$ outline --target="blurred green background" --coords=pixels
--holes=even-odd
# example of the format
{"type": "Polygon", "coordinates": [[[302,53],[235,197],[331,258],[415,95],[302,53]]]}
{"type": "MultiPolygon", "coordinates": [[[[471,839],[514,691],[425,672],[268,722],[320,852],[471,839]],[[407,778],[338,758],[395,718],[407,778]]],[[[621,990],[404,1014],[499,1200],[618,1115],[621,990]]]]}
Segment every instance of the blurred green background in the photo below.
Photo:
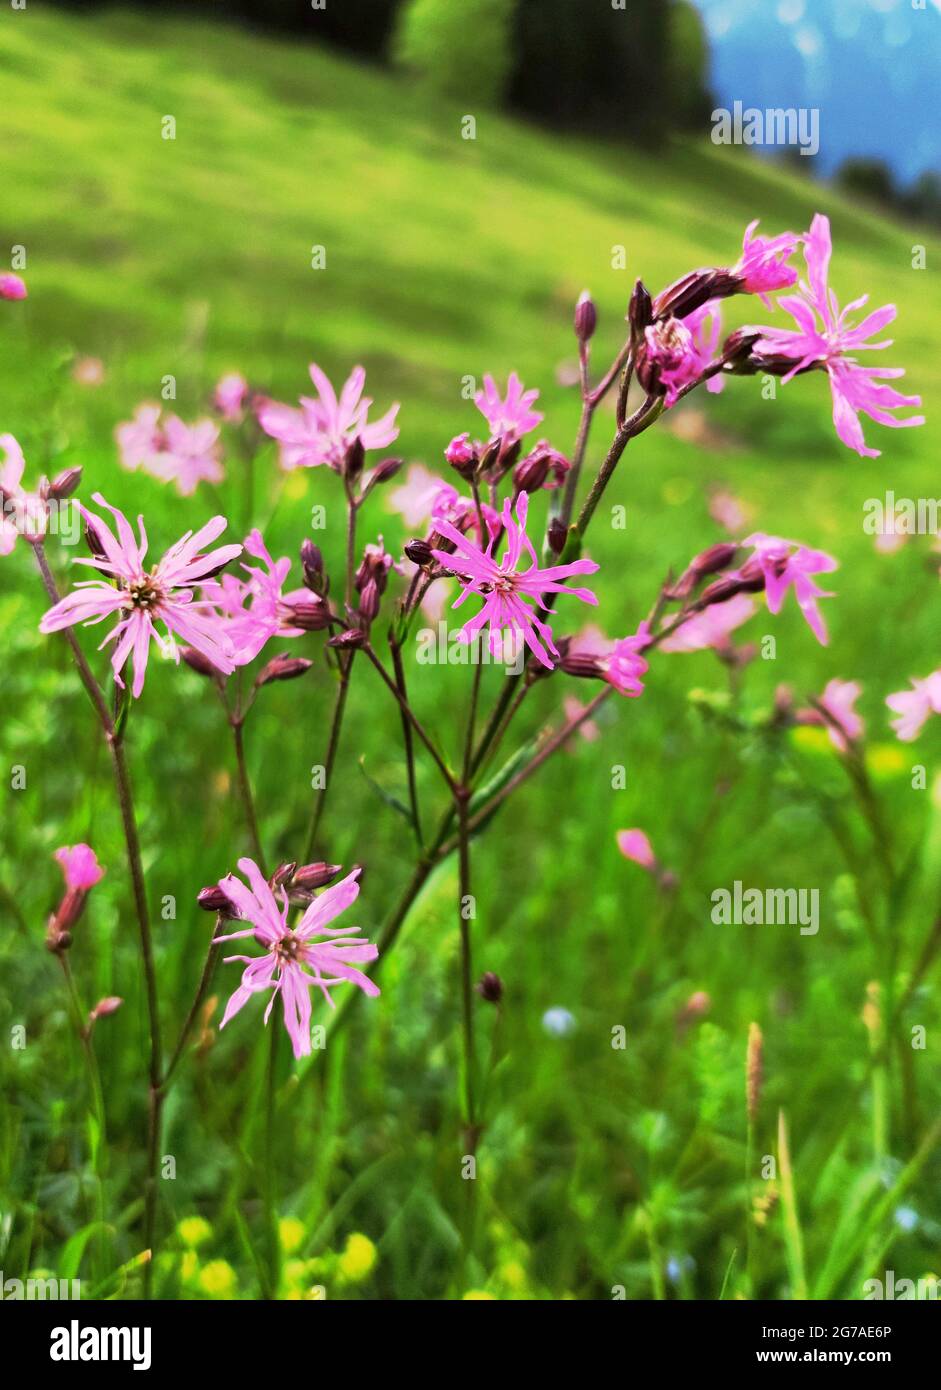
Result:
{"type": "MultiPolygon", "coordinates": [[[[781,681],[804,697],[835,677],[862,681],[870,763],[910,891],[888,907],[902,994],[937,914],[936,728],[911,748],[894,742],[883,697],[938,665],[937,563],[930,536],[880,554],[861,525],[867,497],[933,495],[938,474],[936,239],[920,226],[896,224],[792,173],[689,135],[646,150],[532,127],[480,106],[474,140],[460,138],[466,104],[328,51],[214,24],[110,12],[87,20],[31,7],[0,24],[5,121],[2,238],[27,247],[29,300],[2,308],[2,429],[25,449],[28,480],[80,462],[84,488],[145,519],[155,553],[218,508],[208,491],[190,500],[118,467],[112,431],[172,373],[181,417],[196,418],[222,372],[239,368],[256,389],[293,403],[315,359],[337,383],[360,361],[379,409],[401,400],[399,453],[436,469],[451,435],[480,425],[463,378],[515,371],[541,391],[545,435],[568,451],[577,422],[571,307],[587,285],[600,307],[595,362],[614,356],[635,275],[655,291],[692,266],[733,263],[747,222],[802,231],[816,209],[832,217],[836,293],[900,306],[890,364],[906,366],[929,420],[919,431],[866,430],[884,457],[860,461],[834,439],[825,380],[804,377],[763,400],[757,380],[732,381],[720,398],[693,399],[629,448],[605,502],[627,506],[626,531],[599,517],[590,540],[605,631],[633,632],[665,576],[721,535],[708,513],[709,489],[721,484],[743,499],[750,524],[835,553],[829,648],[818,648],[794,606],[744,631],[777,637],[777,656],[745,671],[745,711],[765,710],[781,681]],[[107,379],[92,389],[72,378],[75,355],[101,357],[107,379]],[[928,790],[911,789],[913,764],[926,765],[928,790]],[[927,245],[927,270],[912,269],[913,246],[927,245]],[[176,118],[176,140],[160,139],[163,116],[176,118]]],[[[478,1005],[481,1059],[493,1056],[477,1182],[477,1231],[469,1257],[461,1254],[468,1185],[460,1179],[458,936],[454,863],[439,868],[381,971],[382,999],[364,1002],[341,1041],[279,1076],[279,1209],[300,1223],[282,1293],[324,1283],[330,1296],[443,1298],[480,1290],[498,1297],[715,1297],[741,1294],[746,1221],[745,1154],[744,1052],[750,1020],[765,1031],[765,1077],[756,1153],[776,1154],[776,1110],[787,1112],[810,1292],[858,1299],[866,1276],[887,1267],[913,1278],[938,1269],[940,1161],[925,1139],[938,1112],[938,998],[929,970],[908,1001],[890,1064],[890,1154],[874,1154],[870,1053],[861,1007],[879,969],[828,816],[843,817],[864,861],[866,840],[825,737],[792,735],[787,758],[702,716],[690,690],[726,691],[726,674],[708,654],[654,658],[643,699],[604,707],[601,739],[556,758],[475,847],[475,966],[499,972],[507,990],[500,1011],[478,1005]],[[820,888],[821,931],[713,926],[709,894],[733,883],[820,888]],[[669,901],[615,849],[616,830],[641,825],[681,884],[669,901]],[[551,1037],[541,1019],[552,1006],[572,1012],[574,1031],[551,1037]],[[374,1242],[376,1261],[342,1257],[353,1232],[374,1242]],[[708,1012],[687,1025],[676,1021],[695,992],[709,994],[708,1012]],[[928,1028],[926,1052],[907,1046],[915,1024],[928,1028]],[[627,767],[626,790],[610,789],[615,764],[627,767]]],[[[95,1032],[109,1110],[108,1253],[114,1267],[138,1253],[146,1036],[132,909],[107,761],[63,645],[38,636],[43,597],[23,546],[0,564],[2,833],[0,1037],[25,1024],[26,1050],[3,1047],[0,1267],[89,1274],[95,1196],[83,1122],[83,1076],[55,962],[41,942],[60,885],[53,849],[86,839],[109,870],[76,934],[72,965],[86,1000],[119,993],[127,1003],[95,1032]],[[26,765],[27,790],[9,790],[14,765],[26,765]]],[[[130,734],[167,1034],[174,1036],[196,984],[211,926],[193,898],[247,850],[221,712],[197,675],[155,663],[130,734]]],[[[165,1260],[157,1284],[164,1296],[257,1296],[258,1155],[266,1056],[258,1005],[188,1065],[168,1104],[164,1151],[176,1158],[176,1178],[161,1185],[164,1233],[197,1213],[210,1225],[198,1253],[165,1260]]],[[[324,843],[333,862],[366,866],[355,919],[372,936],[410,873],[409,833],[357,769],[402,795],[399,718],[367,669],[354,685],[324,843]]],[[[315,636],[297,648],[319,659],[306,681],[264,689],[246,734],[270,857],[293,859],[309,809],[309,768],[322,761],[334,689],[315,636]]],[[[327,507],[324,554],[338,573],[344,532],[339,480],[319,470],[284,480],[268,445],[256,461],[252,514],[274,553],[296,555],[314,503],[327,507]]],[[[755,1230],[754,1292],[772,1299],[794,1293],[793,1253],[774,1188],[755,1230]]],[[[467,669],[428,668],[412,684],[419,714],[448,748],[458,748],[467,669]]],[[[557,677],[532,695],[519,731],[559,721],[562,695],[587,692],[557,677]]],[[[236,529],[245,522],[245,469],[233,438],[219,498],[236,529]]],[[[377,495],[361,525],[395,549],[411,533],[377,495]]],[[[588,454],[595,466],[614,422],[603,409],[588,454]]],[[[744,298],[729,305],[729,325],[768,316],[744,298]]],[[[216,1024],[239,967],[216,975],[216,1024]]],[[[433,767],[421,766],[425,800],[441,797],[433,767]]],[[[560,611],[559,633],[584,618],[560,611]]]]}

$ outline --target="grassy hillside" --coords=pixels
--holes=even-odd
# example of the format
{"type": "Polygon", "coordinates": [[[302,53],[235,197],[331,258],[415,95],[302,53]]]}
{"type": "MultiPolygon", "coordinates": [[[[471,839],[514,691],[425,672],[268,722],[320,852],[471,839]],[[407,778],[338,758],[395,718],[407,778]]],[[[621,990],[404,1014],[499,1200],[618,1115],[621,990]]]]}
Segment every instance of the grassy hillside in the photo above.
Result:
{"type": "MultiPolygon", "coordinates": [[[[605,501],[628,506],[627,532],[599,524],[590,541],[608,630],[633,630],[665,575],[719,535],[707,512],[708,487],[725,483],[748,504],[753,524],[836,553],[830,648],[817,648],[795,609],[757,624],[777,636],[777,657],[748,669],[748,696],[760,704],[782,680],[811,693],[835,676],[862,680],[876,775],[903,853],[923,828],[929,794],[910,790],[911,762],[937,763],[936,729],[910,754],[889,735],[883,696],[938,665],[937,564],[924,537],[894,555],[878,554],[861,526],[865,498],[936,493],[939,295],[931,242],[925,271],[912,270],[912,249],[929,235],[853,207],[832,191],[703,141],[652,153],[549,135],[479,110],[475,140],[461,139],[462,103],[437,107],[410,84],[320,50],[217,27],[115,14],[83,20],[30,8],[0,18],[5,156],[0,245],[26,245],[30,298],[0,314],[0,430],[16,434],[34,473],[82,463],[88,490],[145,517],[156,551],[216,505],[208,493],[188,501],[117,467],[112,429],[172,373],[183,418],[197,414],[221,371],[238,367],[257,389],[293,401],[313,358],[336,380],[362,361],[376,403],[402,400],[400,452],[434,467],[451,435],[478,427],[463,379],[513,369],[542,391],[546,435],[569,449],[579,409],[558,371],[573,361],[572,303],[586,285],[599,303],[598,363],[617,348],[634,275],[655,290],[693,265],[734,262],[746,223],[801,231],[818,208],[832,217],[836,293],[900,306],[891,364],[906,365],[930,421],[921,431],[866,430],[884,457],[860,461],[834,439],[826,382],[814,375],[763,399],[757,380],[737,381],[632,445],[605,501]],[[93,390],[71,380],[73,353],[101,356],[108,378],[93,390]],[[326,248],[326,269],[311,269],[312,246],[326,248]],[[628,268],[612,269],[612,249],[624,246],[628,268]]],[[[856,1184],[878,1184],[910,1159],[941,1096],[936,1068],[894,1091],[890,1151],[884,1171],[872,1169],[866,1033],[858,1018],[874,963],[821,809],[756,745],[742,747],[689,711],[690,687],[723,688],[726,676],[705,654],[655,662],[644,699],[606,710],[602,742],[557,759],[478,852],[479,966],[500,972],[508,990],[480,1170],[483,1208],[473,1267],[456,1270],[464,1194],[458,1177],[455,872],[443,865],[383,974],[383,1000],[361,1013],[344,1052],[282,1087],[282,1208],[305,1222],[304,1255],[322,1257],[359,1229],[380,1246],[366,1296],[440,1296],[482,1286],[497,1295],[595,1296],[718,1295],[733,1251],[742,1248],[743,1060],[748,1021],[758,1018],[767,1035],[766,1102],[756,1143],[771,1153],[779,1104],[789,1116],[811,1280],[818,1290],[854,1298],[856,1261],[833,1275],[825,1261],[856,1184]],[[708,923],[709,892],[735,880],[820,887],[825,922],[814,939],[772,927],[734,938],[708,923]],[[616,829],[642,824],[683,885],[669,907],[613,846],[616,829]],[[708,991],[712,1012],[699,1027],[677,1030],[676,1016],[693,991],[708,991]],[[539,1020],[555,1004],[572,1010],[579,1028],[565,1039],[547,1037],[539,1020]],[[610,793],[612,764],[628,767],[627,790],[610,793]],[[613,1026],[627,1027],[627,1052],[609,1048],[613,1026]]],[[[63,652],[37,636],[41,599],[25,554],[1,562],[0,765],[27,764],[28,791],[3,793],[0,881],[19,903],[19,925],[0,899],[1,1026],[23,1021],[37,1042],[12,1063],[3,1162],[18,1211],[5,1268],[49,1266],[88,1215],[84,1149],[61,1079],[78,1071],[53,962],[40,950],[58,843],[91,840],[110,869],[74,955],[87,994],[124,994],[102,1065],[112,1109],[114,1206],[126,1215],[115,1249],[132,1257],[143,1026],[118,829],[105,767],[63,652]]],[[[208,929],[190,902],[245,849],[219,714],[195,676],[162,668],[151,681],[132,741],[152,899],[175,896],[179,913],[159,926],[158,956],[170,999],[193,989],[208,929]]],[[[178,1093],[167,1122],[178,1174],[164,1198],[175,1217],[203,1211],[214,1226],[204,1257],[231,1261],[240,1293],[254,1291],[239,1155],[251,1149],[265,1061],[252,1023],[224,1035],[178,1093]]],[[[367,673],[351,701],[344,792],[332,805],[333,860],[367,864],[360,923],[376,924],[409,872],[403,832],[353,765],[401,790],[397,724],[367,673]]],[[[266,837],[288,859],[307,815],[310,765],[322,759],[332,691],[322,670],[314,681],[267,690],[249,745],[266,837]]],[[[321,473],[280,481],[270,448],[256,473],[253,514],[275,554],[295,554],[314,501],[328,507],[324,551],[337,564],[342,550],[341,495],[321,473]]],[[[909,1196],[921,1223],[907,1234],[885,1212],[871,1239],[915,1277],[936,1257],[938,1170],[929,1158],[909,1196]]],[[[438,671],[416,695],[420,712],[447,742],[466,697],[459,671],[438,671]]],[[[784,1297],[789,1283],[777,1211],[761,1238],[757,1277],[764,1297],[784,1297]]],[[[845,787],[825,748],[801,746],[813,780],[841,804],[845,787]]],[[[911,959],[934,906],[899,920],[901,963],[911,959]]],[[[402,521],[374,501],[362,526],[400,544],[402,521]]],[[[243,467],[233,456],[220,501],[244,519],[243,467]]],[[[537,693],[528,731],[556,715],[554,694],[537,693]]],[[[937,992],[924,990],[912,1023],[937,1023],[937,992]]],[[[760,305],[736,300],[728,321],[766,317],[760,305]]],[[[611,418],[600,413],[589,458],[599,459],[611,418]]]]}

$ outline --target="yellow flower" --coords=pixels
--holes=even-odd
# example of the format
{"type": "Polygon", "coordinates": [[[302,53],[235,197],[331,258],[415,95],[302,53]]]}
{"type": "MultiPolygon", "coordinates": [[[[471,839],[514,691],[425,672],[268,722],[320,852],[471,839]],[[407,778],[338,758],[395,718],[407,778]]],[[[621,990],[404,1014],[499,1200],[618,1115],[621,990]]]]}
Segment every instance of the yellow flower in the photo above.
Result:
{"type": "Polygon", "coordinates": [[[294,1217],[287,1217],[280,1220],[279,1225],[279,1233],[281,1246],[285,1254],[293,1254],[300,1246],[306,1233],[306,1228],[303,1222],[294,1217]]]}
{"type": "Polygon", "coordinates": [[[526,1283],[526,1273],[521,1263],[517,1261],[506,1261],[499,1270],[500,1275],[504,1282],[512,1289],[516,1291],[523,1289],[526,1283]]]}
{"type": "Polygon", "coordinates": [[[197,1216],[181,1219],[177,1227],[177,1234],[185,1245],[194,1248],[204,1242],[212,1234],[212,1229],[208,1222],[197,1216]]]}
{"type": "Polygon", "coordinates": [[[181,1264],[181,1271],[182,1277],[185,1282],[191,1282],[195,1277],[199,1268],[199,1262],[195,1251],[188,1250],[183,1253],[181,1264]]]}
{"type": "Polygon", "coordinates": [[[366,1278],[375,1264],[377,1252],[373,1243],[366,1235],[355,1233],[348,1237],[345,1248],[338,1260],[338,1268],[342,1276],[349,1281],[356,1282],[366,1278]]]}
{"type": "Polygon", "coordinates": [[[483,1290],[469,1290],[463,1297],[463,1301],[495,1301],[493,1294],[483,1290]]]}
{"type": "Polygon", "coordinates": [[[234,1290],[236,1281],[235,1273],[230,1264],[223,1260],[215,1260],[207,1264],[202,1270],[199,1276],[199,1285],[204,1292],[214,1297],[222,1297],[228,1295],[234,1290]]]}

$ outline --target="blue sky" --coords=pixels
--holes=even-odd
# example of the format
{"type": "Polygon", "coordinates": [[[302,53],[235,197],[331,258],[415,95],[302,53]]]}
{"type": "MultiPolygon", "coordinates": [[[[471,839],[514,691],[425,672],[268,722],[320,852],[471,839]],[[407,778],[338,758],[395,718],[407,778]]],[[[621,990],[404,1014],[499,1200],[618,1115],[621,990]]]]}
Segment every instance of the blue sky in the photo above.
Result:
{"type": "Polygon", "coordinates": [[[872,156],[885,160],[903,185],[927,168],[941,171],[941,0],[925,0],[925,9],[915,9],[911,0],[694,0],[705,21],[711,48],[711,85],[718,105],[731,109],[735,99],[754,107],[818,107],[820,114],[820,154],[814,164],[829,174],[849,155],[872,156]]]}

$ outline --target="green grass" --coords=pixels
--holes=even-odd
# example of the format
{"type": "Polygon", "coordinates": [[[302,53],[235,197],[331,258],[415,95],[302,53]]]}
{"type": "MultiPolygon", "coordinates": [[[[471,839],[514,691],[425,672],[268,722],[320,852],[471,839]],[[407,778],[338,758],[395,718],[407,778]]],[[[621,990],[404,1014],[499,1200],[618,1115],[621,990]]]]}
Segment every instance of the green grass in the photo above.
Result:
{"type": "MultiPolygon", "coordinates": [[[[546,435],[568,449],[578,420],[576,395],[556,375],[573,357],[572,304],[586,284],[599,302],[598,364],[616,351],[635,274],[655,290],[692,266],[732,262],[747,221],[800,230],[818,208],[834,223],[833,284],[844,303],[862,292],[900,305],[891,363],[905,365],[930,419],[921,431],[866,430],[884,457],[860,461],[834,440],[824,380],[799,379],[766,401],[754,379],[684,408],[687,429],[653,428],[626,453],[590,538],[605,629],[632,632],[671,569],[718,537],[707,511],[709,486],[722,482],[747,502],[755,525],[835,552],[830,647],[818,648],[794,608],[752,626],[777,638],[777,656],[747,669],[745,709],[766,708],[779,682],[811,694],[835,676],[863,681],[871,766],[905,873],[884,919],[900,995],[938,910],[936,840],[919,859],[933,793],[911,788],[912,764],[937,771],[938,729],[909,749],[892,740],[883,696],[937,667],[937,560],[926,537],[887,557],[861,529],[865,498],[937,492],[937,240],[928,244],[928,271],[910,268],[926,230],[895,225],[793,175],[703,142],[651,154],[546,134],[479,110],[476,140],[461,140],[462,103],[437,107],[411,85],[321,51],[229,30],[113,14],[84,21],[29,9],[2,17],[0,63],[5,97],[2,244],[27,246],[29,301],[3,307],[0,427],[22,441],[32,476],[81,462],[90,491],[145,517],[156,553],[217,505],[207,493],[188,501],[117,467],[112,429],[173,374],[184,419],[197,414],[221,371],[240,367],[258,390],[293,401],[313,358],[337,380],[362,361],[377,405],[402,400],[400,452],[434,467],[451,435],[478,426],[464,379],[514,369],[542,391],[546,435]],[[73,353],[102,356],[108,381],[93,391],[71,381],[73,353]],[[627,530],[608,526],[607,505],[627,506],[627,530]],[[310,269],[312,245],[326,247],[326,270],[310,269]],[[176,140],[159,138],[163,116],[176,118],[176,140]]],[[[734,737],[696,711],[688,692],[726,689],[723,672],[708,655],[654,659],[643,699],[605,707],[601,740],[557,757],[474,846],[476,968],[497,970],[507,985],[478,1161],[476,1238],[464,1263],[456,866],[439,869],[382,969],[383,998],[360,1006],[350,1032],[309,1065],[279,1069],[278,1207],[304,1225],[294,1286],[324,1283],[330,1296],[443,1297],[483,1288],[500,1297],[720,1296],[746,1293],[744,1049],[750,1020],[765,1031],[765,1083],[754,1152],[776,1154],[779,1108],[786,1113],[792,1171],[755,1234],[751,1291],[772,1299],[793,1293],[798,1250],[811,1294],[859,1298],[863,1279],[888,1267],[915,1279],[937,1265],[939,1166],[930,1125],[939,1108],[937,991],[929,972],[903,1011],[884,1089],[861,1017],[868,982],[887,973],[868,940],[848,873],[815,799],[760,739],[734,737]],[[820,888],[821,932],[712,926],[709,893],[734,882],[820,888]],[[617,828],[642,825],[681,884],[669,906],[614,847],[617,828]],[[355,1230],[375,1241],[379,1259],[367,1280],[345,1284],[335,1258],[355,1230]],[[548,1037],[540,1018],[558,1004],[578,1018],[571,1037],[548,1037]],[[709,1016],[684,1029],[676,1018],[695,990],[709,993],[709,1016]],[[893,1221],[903,1202],[920,1214],[911,1234],[893,1221]],[[912,1026],[927,1027],[926,1051],[907,1047],[912,1026]],[[626,789],[612,792],[612,766],[627,767],[626,789]],[[872,1140],[887,1124],[887,1156],[872,1140]]],[[[26,767],[27,789],[3,792],[0,880],[19,910],[0,899],[0,1035],[25,1024],[26,1049],[3,1048],[0,1262],[8,1277],[40,1268],[94,1280],[140,1252],[146,1027],[132,910],[108,768],[63,645],[38,636],[42,594],[22,547],[0,567],[0,768],[26,767]],[[128,1002],[96,1030],[108,1113],[107,1236],[98,1240],[81,1068],[58,972],[41,939],[59,885],[52,849],[84,839],[109,868],[76,934],[72,965],[85,1000],[116,992],[128,1002]]],[[[130,732],[167,1035],[174,1038],[196,983],[211,925],[192,900],[247,850],[221,712],[193,673],[155,667],[130,732]]],[[[257,1295],[253,1249],[264,1241],[257,1163],[267,1053],[252,1007],[185,1070],[168,1106],[165,1143],[177,1176],[161,1184],[162,1230],[197,1212],[212,1225],[197,1259],[230,1263],[201,1293],[257,1295]]],[[[398,716],[365,665],[354,688],[325,836],[331,860],[366,865],[356,921],[373,934],[410,873],[408,833],[356,769],[403,793],[398,716]]],[[[309,768],[322,761],[334,687],[322,661],[308,679],[264,690],[246,734],[265,840],[272,858],[295,858],[310,804],[309,768]]],[[[258,460],[253,513],[275,554],[295,554],[315,502],[328,508],[322,543],[339,582],[344,512],[337,480],[318,472],[281,487],[272,450],[258,460]]],[[[465,670],[430,668],[412,681],[420,717],[455,751],[467,698],[465,670]]],[[[838,765],[816,742],[793,741],[810,781],[845,815],[864,861],[871,855],[838,765]]],[[[519,728],[528,735],[559,717],[555,679],[532,694],[519,728]]],[[[402,522],[377,499],[364,514],[362,534],[402,543],[402,522]]],[[[234,448],[220,499],[233,519],[245,517],[242,469],[234,448]]],[[[157,1270],[163,1294],[200,1289],[176,1258],[157,1270]]],[[[479,1005],[481,1056],[488,1056],[497,1013],[479,1005]]],[[[588,458],[596,464],[613,420],[600,411],[588,458]]],[[[735,301],[730,322],[767,317],[758,304],[735,301]]],[[[422,797],[441,800],[434,769],[422,761],[422,797]]],[[[237,967],[216,976],[217,1020],[237,967]]]]}

